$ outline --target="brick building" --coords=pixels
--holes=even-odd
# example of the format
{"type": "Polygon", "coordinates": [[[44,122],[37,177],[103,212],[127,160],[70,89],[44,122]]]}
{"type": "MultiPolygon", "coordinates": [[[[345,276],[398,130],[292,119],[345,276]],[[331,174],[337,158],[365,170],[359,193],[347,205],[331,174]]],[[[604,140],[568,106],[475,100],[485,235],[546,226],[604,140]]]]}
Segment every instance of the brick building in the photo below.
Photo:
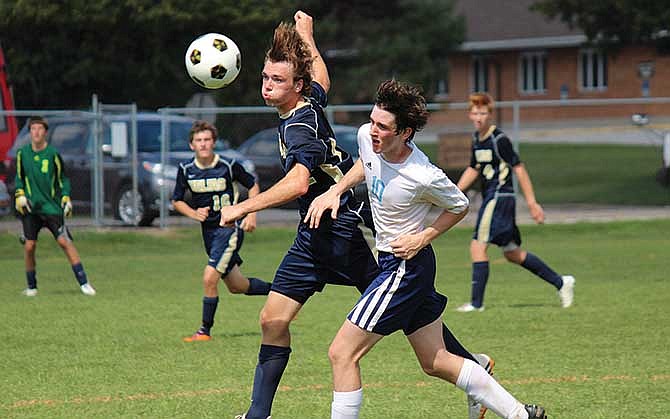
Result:
{"type": "MultiPolygon", "coordinates": [[[[528,9],[535,0],[455,0],[455,12],[464,17],[466,25],[465,42],[449,58],[448,89],[442,97],[449,102],[464,102],[471,91],[489,91],[497,101],[569,99],[670,97],[670,55],[660,55],[653,46],[637,46],[624,48],[617,53],[608,55],[588,46],[586,37],[579,29],[572,29],[558,20],[549,21],[542,15],[528,9]]],[[[530,108],[523,110],[524,121],[560,118],[594,118],[628,116],[636,112],[670,116],[670,106],[666,105],[624,105],[596,107],[530,108]]],[[[511,111],[503,111],[502,120],[511,119],[511,111]]],[[[455,122],[451,117],[442,115],[443,122],[455,122]]]]}

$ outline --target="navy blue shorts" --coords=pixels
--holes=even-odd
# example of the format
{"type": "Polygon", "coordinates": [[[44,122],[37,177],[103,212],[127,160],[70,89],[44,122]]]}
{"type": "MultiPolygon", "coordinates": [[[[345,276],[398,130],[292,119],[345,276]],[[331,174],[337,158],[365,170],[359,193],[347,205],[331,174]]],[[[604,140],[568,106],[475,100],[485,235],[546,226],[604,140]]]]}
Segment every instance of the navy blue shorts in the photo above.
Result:
{"type": "Polygon", "coordinates": [[[61,235],[65,235],[70,240],[72,240],[72,236],[64,224],[64,219],[62,215],[42,215],[29,213],[21,217],[24,238],[28,240],[37,240],[38,235],[40,230],[45,227],[50,231],[55,239],[58,239],[61,235]]]}
{"type": "Polygon", "coordinates": [[[209,258],[208,265],[214,268],[224,276],[228,274],[233,268],[236,265],[240,266],[243,262],[239,254],[243,242],[244,234],[243,230],[237,226],[235,228],[221,227],[217,225],[209,225],[201,224],[202,235],[206,251],[209,258]]]}
{"type": "Polygon", "coordinates": [[[514,242],[517,246],[521,246],[521,237],[515,219],[516,198],[511,195],[490,198],[483,201],[478,213],[478,217],[474,232],[473,239],[481,242],[494,244],[502,247],[514,242]]]}
{"type": "Polygon", "coordinates": [[[382,335],[388,335],[398,330],[403,330],[405,335],[409,335],[439,318],[446,307],[447,298],[436,291],[434,287],[436,268],[435,256],[431,245],[423,249],[413,258],[409,260],[404,260],[386,252],[379,252],[380,273],[364,293],[347,317],[353,323],[365,330],[382,335]]]}
{"type": "Polygon", "coordinates": [[[295,240],[276,271],[271,290],[282,294],[298,302],[303,304],[316,292],[321,292],[326,284],[354,286],[362,293],[377,275],[379,271],[376,261],[358,225],[360,220],[354,212],[342,211],[334,221],[326,215],[322,218],[318,229],[312,229],[305,223],[299,223],[295,240]]]}

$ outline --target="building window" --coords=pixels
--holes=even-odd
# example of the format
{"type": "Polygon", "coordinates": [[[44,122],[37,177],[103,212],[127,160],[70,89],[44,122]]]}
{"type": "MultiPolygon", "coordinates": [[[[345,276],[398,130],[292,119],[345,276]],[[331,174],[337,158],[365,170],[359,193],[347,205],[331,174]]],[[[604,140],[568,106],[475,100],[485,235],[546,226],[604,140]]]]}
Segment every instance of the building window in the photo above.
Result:
{"type": "Polygon", "coordinates": [[[520,55],[520,60],[519,83],[522,93],[528,93],[532,94],[541,93],[546,93],[546,78],[547,74],[546,69],[546,52],[525,52],[520,55]]]}
{"type": "Polygon", "coordinates": [[[485,57],[481,56],[474,56],[472,64],[472,81],[471,85],[473,91],[478,92],[488,92],[489,88],[488,81],[488,77],[489,71],[488,61],[485,57]]]}
{"type": "Polygon", "coordinates": [[[579,58],[579,69],[580,85],[583,90],[603,90],[607,89],[608,82],[607,77],[607,57],[604,53],[591,49],[589,49],[580,51],[579,58]]]}

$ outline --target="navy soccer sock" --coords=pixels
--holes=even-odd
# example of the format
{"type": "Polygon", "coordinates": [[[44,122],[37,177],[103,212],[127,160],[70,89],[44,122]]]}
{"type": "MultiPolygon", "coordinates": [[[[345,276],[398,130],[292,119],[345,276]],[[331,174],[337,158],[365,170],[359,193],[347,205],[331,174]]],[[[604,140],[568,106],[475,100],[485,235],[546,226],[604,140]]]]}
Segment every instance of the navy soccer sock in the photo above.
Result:
{"type": "Polygon", "coordinates": [[[290,347],[284,347],[262,344],[259,353],[259,362],[256,368],[252,394],[252,403],[246,415],[246,419],[266,419],[271,413],[271,409],[274,397],[280,381],[289,359],[291,351],[290,347]]]}
{"type": "Polygon", "coordinates": [[[34,271],[27,271],[26,274],[27,281],[27,285],[29,289],[35,289],[37,288],[36,275],[36,271],[32,270],[34,271]]]}
{"type": "Polygon", "coordinates": [[[263,281],[257,278],[249,278],[249,287],[245,295],[268,295],[271,287],[270,283],[263,281]]]}
{"type": "Polygon", "coordinates": [[[78,264],[72,265],[72,270],[79,285],[82,285],[88,282],[86,273],[85,272],[82,264],[80,263],[76,263],[78,264]]]}
{"type": "Polygon", "coordinates": [[[210,330],[214,323],[214,319],[218,304],[219,300],[219,297],[208,297],[204,296],[203,299],[203,304],[202,325],[199,331],[208,335],[210,334],[210,330]]]}
{"type": "Polygon", "coordinates": [[[489,274],[489,264],[488,260],[483,262],[474,262],[472,265],[472,289],[471,304],[477,308],[482,307],[483,303],[485,289],[489,274]]]}
{"type": "Polygon", "coordinates": [[[543,262],[540,258],[529,252],[527,252],[527,256],[521,266],[530,271],[555,287],[560,290],[563,284],[562,277],[559,275],[543,262]]]}
{"type": "Polygon", "coordinates": [[[469,351],[466,350],[456,338],[445,324],[443,322],[443,338],[445,345],[447,351],[451,353],[473,361],[473,362],[478,363],[469,351]]]}

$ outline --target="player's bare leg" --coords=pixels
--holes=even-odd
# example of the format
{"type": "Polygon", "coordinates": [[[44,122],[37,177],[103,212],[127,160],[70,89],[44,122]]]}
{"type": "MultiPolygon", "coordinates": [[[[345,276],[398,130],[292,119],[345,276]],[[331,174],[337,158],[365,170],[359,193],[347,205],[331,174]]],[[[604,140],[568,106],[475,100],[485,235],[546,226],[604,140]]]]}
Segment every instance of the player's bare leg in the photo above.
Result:
{"type": "Polygon", "coordinates": [[[90,296],[96,295],[96,290],[91,285],[88,280],[79,255],[78,252],[71,239],[68,232],[58,235],[57,242],[64,252],[72,268],[73,272],[83,294],[90,296]]]}

